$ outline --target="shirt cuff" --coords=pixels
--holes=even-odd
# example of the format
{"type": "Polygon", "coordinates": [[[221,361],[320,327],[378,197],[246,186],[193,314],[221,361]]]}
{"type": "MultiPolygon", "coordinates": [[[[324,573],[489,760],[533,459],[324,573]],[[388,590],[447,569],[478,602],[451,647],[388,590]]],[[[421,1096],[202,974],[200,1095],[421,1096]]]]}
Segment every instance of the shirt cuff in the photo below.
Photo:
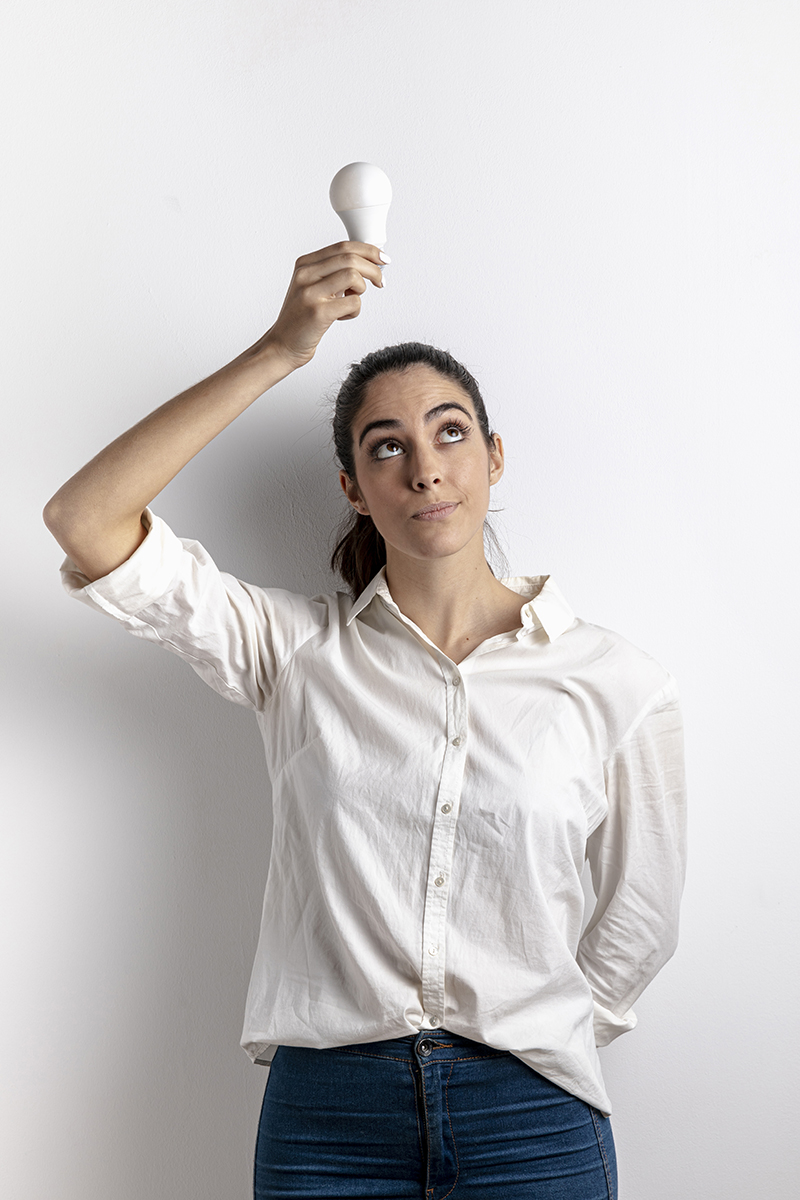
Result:
{"type": "Polygon", "coordinates": [[[68,556],[61,567],[62,584],[69,594],[119,619],[129,618],[159,599],[169,588],[178,570],[184,550],[181,542],[162,519],[147,509],[143,512],[143,523],[148,530],[144,540],[131,556],[107,575],[91,582],[68,556]]]}
{"type": "Polygon", "coordinates": [[[638,1019],[632,1009],[621,1017],[617,1016],[594,1000],[594,1033],[596,1046],[601,1047],[606,1046],[618,1036],[635,1028],[638,1019]]]}

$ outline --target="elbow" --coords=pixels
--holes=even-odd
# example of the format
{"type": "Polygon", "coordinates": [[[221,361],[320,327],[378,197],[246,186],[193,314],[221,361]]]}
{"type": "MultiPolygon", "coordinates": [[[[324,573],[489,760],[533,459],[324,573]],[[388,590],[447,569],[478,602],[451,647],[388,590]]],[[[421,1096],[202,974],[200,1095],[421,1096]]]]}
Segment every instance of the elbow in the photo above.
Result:
{"type": "Polygon", "coordinates": [[[45,505],[42,514],[44,524],[65,552],[70,554],[70,546],[75,542],[76,534],[80,534],[80,523],[77,519],[77,515],[59,491],[45,505]]]}
{"type": "Polygon", "coordinates": [[[642,947],[640,960],[642,971],[649,979],[653,979],[672,958],[677,950],[679,930],[677,916],[669,922],[665,922],[660,929],[654,928],[647,947],[642,947]]]}
{"type": "Polygon", "coordinates": [[[42,512],[42,517],[45,525],[57,540],[60,540],[59,535],[63,527],[64,518],[62,505],[59,498],[58,491],[46,504],[42,512]]]}
{"type": "Polygon", "coordinates": [[[44,524],[67,555],[76,561],[74,552],[88,543],[85,522],[59,491],[45,504],[42,514],[44,524]]]}

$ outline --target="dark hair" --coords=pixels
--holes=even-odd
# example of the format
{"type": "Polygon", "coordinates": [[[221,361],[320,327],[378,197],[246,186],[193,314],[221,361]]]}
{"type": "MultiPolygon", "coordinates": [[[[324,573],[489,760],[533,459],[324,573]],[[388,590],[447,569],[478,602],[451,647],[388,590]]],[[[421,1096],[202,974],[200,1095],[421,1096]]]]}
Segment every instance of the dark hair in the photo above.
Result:
{"type": "MultiPolygon", "coordinates": [[[[380,374],[403,371],[419,364],[428,366],[457,383],[472,401],[479,426],[488,447],[493,450],[495,445],[481,392],[472,374],[446,351],[419,342],[406,342],[371,352],[359,362],[353,364],[336,397],[333,421],[333,434],[336,453],[340,466],[352,480],[356,480],[353,447],[353,423],[365,399],[368,386],[380,374]]],[[[340,573],[355,599],[386,562],[385,542],[370,517],[351,510],[339,531],[339,538],[331,558],[331,568],[340,573]]],[[[496,546],[494,533],[486,521],[485,531],[496,546]]]]}

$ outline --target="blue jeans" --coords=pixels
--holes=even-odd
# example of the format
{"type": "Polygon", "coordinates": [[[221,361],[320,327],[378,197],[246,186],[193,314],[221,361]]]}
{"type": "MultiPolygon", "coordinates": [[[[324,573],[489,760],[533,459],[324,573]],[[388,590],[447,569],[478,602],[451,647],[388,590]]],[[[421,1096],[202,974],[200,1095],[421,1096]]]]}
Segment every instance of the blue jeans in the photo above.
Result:
{"type": "Polygon", "coordinates": [[[439,1029],[399,1039],[320,1050],[280,1046],[276,1052],[264,1096],[255,1155],[255,1200],[337,1197],[383,1200],[553,1200],[617,1200],[616,1159],[609,1118],[547,1080],[513,1055],[439,1029]]]}

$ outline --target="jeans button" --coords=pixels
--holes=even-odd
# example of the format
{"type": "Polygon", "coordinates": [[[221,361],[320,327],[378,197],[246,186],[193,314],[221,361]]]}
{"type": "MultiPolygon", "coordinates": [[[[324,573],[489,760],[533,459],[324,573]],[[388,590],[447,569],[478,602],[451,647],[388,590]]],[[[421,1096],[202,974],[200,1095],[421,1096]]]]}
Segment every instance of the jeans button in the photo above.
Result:
{"type": "Polygon", "coordinates": [[[430,1042],[426,1040],[424,1040],[418,1043],[417,1049],[419,1056],[427,1057],[432,1052],[432,1046],[430,1042]]]}

